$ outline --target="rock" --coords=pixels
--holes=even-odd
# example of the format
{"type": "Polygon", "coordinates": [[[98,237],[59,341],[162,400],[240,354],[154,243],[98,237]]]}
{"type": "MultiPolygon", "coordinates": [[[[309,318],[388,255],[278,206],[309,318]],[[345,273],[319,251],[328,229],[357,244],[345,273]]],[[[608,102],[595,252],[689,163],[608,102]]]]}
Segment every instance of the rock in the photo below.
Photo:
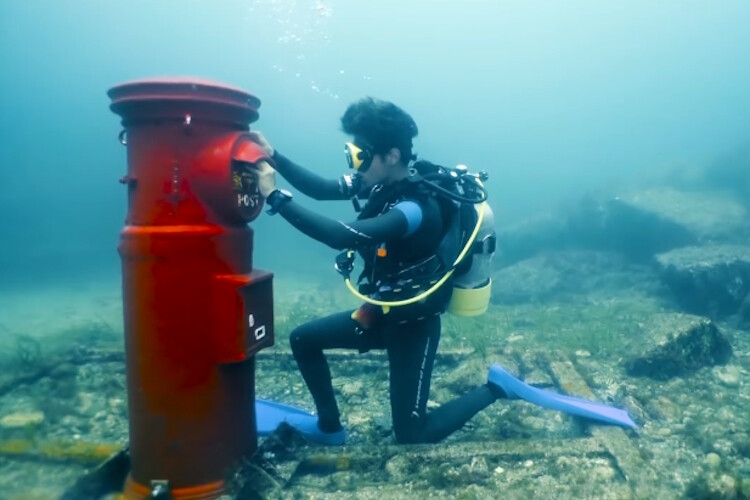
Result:
{"type": "Polygon", "coordinates": [[[361,396],[363,384],[362,381],[355,381],[350,383],[344,384],[341,388],[341,394],[347,399],[352,398],[350,397],[357,396],[355,397],[361,396]]]}
{"type": "Polygon", "coordinates": [[[571,243],[579,247],[601,250],[615,251],[637,261],[646,261],[654,254],[697,242],[697,238],[687,227],[669,217],[668,202],[661,207],[657,202],[660,198],[657,192],[643,192],[627,196],[600,199],[590,198],[583,200],[575,210],[569,215],[567,235],[571,243]]]}
{"type": "Polygon", "coordinates": [[[124,407],[124,400],[121,398],[109,398],[107,402],[110,409],[114,410],[118,410],[124,407]]]}
{"type": "Polygon", "coordinates": [[[695,190],[691,191],[682,191],[670,188],[657,188],[632,193],[621,198],[622,202],[642,212],[657,215],[660,219],[674,223],[689,233],[697,242],[704,243],[712,242],[735,243],[746,241],[750,233],[750,219],[746,208],[736,200],[721,193],[695,190]]]}
{"type": "Polygon", "coordinates": [[[733,365],[729,366],[715,367],[712,371],[714,376],[724,385],[731,388],[739,387],[740,379],[740,371],[739,367],[733,365]]]}
{"type": "Polygon", "coordinates": [[[41,412],[25,412],[21,413],[15,413],[6,415],[0,419],[0,427],[7,429],[11,429],[24,428],[28,426],[36,426],[41,424],[44,420],[44,414],[41,412]]]}
{"type": "Polygon", "coordinates": [[[750,477],[746,477],[742,479],[741,484],[741,494],[746,498],[750,497],[750,477]]]}
{"type": "Polygon", "coordinates": [[[715,453],[708,453],[705,458],[704,462],[709,468],[713,469],[717,469],[721,462],[720,456],[715,453]]]}
{"type": "Polygon", "coordinates": [[[720,332],[711,320],[696,316],[672,313],[656,314],[645,326],[645,335],[634,340],[629,348],[630,356],[625,362],[625,368],[630,376],[644,376],[662,380],[692,372],[706,366],[725,364],[732,356],[732,348],[725,336],[720,332]]]}
{"type": "Polygon", "coordinates": [[[656,259],[663,282],[669,286],[678,302],[689,312],[695,314],[704,314],[716,318],[724,317],[737,313],[750,290],[750,246],[726,245],[707,245],[686,247],[658,255],[656,259]]]}
{"type": "Polygon", "coordinates": [[[538,431],[542,431],[549,428],[548,421],[542,418],[534,416],[526,416],[521,419],[524,428],[528,429],[532,429],[538,431]]]}
{"type": "Polygon", "coordinates": [[[672,430],[668,427],[664,427],[659,429],[658,428],[657,434],[658,436],[663,437],[668,437],[672,435],[672,430]]]}
{"type": "Polygon", "coordinates": [[[721,495],[721,498],[736,498],[737,488],[736,480],[731,476],[727,474],[723,474],[714,482],[708,483],[714,488],[711,490],[721,495]]]}
{"type": "Polygon", "coordinates": [[[601,481],[606,482],[611,481],[616,475],[616,471],[610,466],[601,465],[593,468],[590,473],[591,477],[597,481],[601,481]]]}
{"type": "Polygon", "coordinates": [[[551,387],[555,385],[553,380],[551,376],[545,371],[541,369],[536,368],[532,368],[529,372],[524,374],[524,381],[529,384],[539,387],[551,387]]]}
{"type": "Polygon", "coordinates": [[[489,467],[485,458],[486,457],[473,457],[470,464],[470,472],[485,475],[489,474],[489,467]]]}
{"type": "Polygon", "coordinates": [[[673,421],[682,415],[682,409],[678,407],[678,405],[664,396],[658,396],[653,399],[648,400],[646,404],[646,410],[657,419],[673,421]]]}
{"type": "Polygon", "coordinates": [[[78,412],[81,414],[85,414],[89,413],[94,403],[94,401],[98,399],[93,393],[87,392],[78,392],[78,412]]]}
{"type": "Polygon", "coordinates": [[[433,391],[443,389],[449,390],[456,395],[464,393],[477,385],[486,381],[487,365],[485,361],[482,357],[477,356],[465,359],[449,371],[442,379],[439,384],[433,383],[433,391]]]}
{"type": "MultiPolygon", "coordinates": [[[[728,439],[724,439],[718,438],[712,445],[713,449],[720,454],[725,456],[733,454],[734,445],[733,441],[728,439]]],[[[715,434],[718,436],[722,436],[722,432],[726,432],[726,426],[720,424],[721,430],[715,434]]]]}
{"type": "Polygon", "coordinates": [[[712,470],[706,474],[702,474],[695,478],[692,483],[688,486],[688,490],[685,495],[686,498],[732,499],[737,498],[737,483],[734,478],[726,474],[720,474],[712,470]]]}

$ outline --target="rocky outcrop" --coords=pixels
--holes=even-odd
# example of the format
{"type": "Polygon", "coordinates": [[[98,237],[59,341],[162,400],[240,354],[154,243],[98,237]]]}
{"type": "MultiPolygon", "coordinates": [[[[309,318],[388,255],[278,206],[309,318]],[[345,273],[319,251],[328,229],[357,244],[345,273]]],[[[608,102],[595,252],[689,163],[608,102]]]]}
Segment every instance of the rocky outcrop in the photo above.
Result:
{"type": "Polygon", "coordinates": [[[617,252],[637,261],[649,261],[654,255],[685,246],[712,243],[738,243],[750,240],[750,220],[747,209],[739,202],[722,194],[691,191],[679,191],[668,187],[637,191],[617,197],[589,197],[573,208],[563,210],[558,214],[539,217],[499,230],[498,244],[500,251],[497,261],[501,266],[507,266],[546,250],[561,249],[589,249],[617,252]]]}
{"type": "Polygon", "coordinates": [[[686,311],[696,314],[707,315],[713,318],[725,317],[739,312],[750,291],[750,246],[726,245],[706,245],[681,248],[657,256],[656,260],[662,280],[671,290],[675,299],[686,311]]]}
{"type": "Polygon", "coordinates": [[[695,243],[697,238],[688,228],[656,212],[638,207],[621,197],[598,201],[589,199],[581,203],[568,219],[566,235],[569,245],[617,252],[623,254],[636,261],[646,261],[655,253],[682,246],[695,243]]]}
{"type": "Polygon", "coordinates": [[[672,313],[655,315],[649,322],[643,325],[646,334],[639,337],[638,341],[631,346],[629,358],[625,362],[625,367],[629,375],[650,377],[656,379],[666,379],[687,374],[704,367],[725,364],[732,356],[732,348],[728,340],[709,319],[697,316],[672,313]]]}

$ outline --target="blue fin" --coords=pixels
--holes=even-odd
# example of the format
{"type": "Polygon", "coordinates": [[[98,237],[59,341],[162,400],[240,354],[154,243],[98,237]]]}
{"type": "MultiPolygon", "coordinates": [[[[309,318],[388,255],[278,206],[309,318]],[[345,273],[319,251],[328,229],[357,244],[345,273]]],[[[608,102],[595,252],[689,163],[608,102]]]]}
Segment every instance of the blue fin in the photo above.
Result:
{"type": "Polygon", "coordinates": [[[256,421],[258,435],[264,436],[273,433],[284,421],[301,433],[305,439],[313,443],[335,446],[344,444],[346,440],[346,431],[342,429],[341,431],[330,433],[325,433],[320,430],[317,425],[318,420],[317,416],[300,408],[268,400],[256,399],[255,404],[256,421]]]}
{"type": "Polygon", "coordinates": [[[280,424],[291,419],[296,421],[310,419],[317,422],[316,416],[300,408],[268,400],[256,399],[255,404],[255,409],[257,428],[258,434],[262,436],[269,435],[278,428],[280,424]]]}
{"type": "Polygon", "coordinates": [[[513,376],[498,364],[493,364],[489,370],[488,381],[501,389],[509,399],[521,399],[542,407],[562,411],[570,414],[621,426],[631,428],[637,428],[637,426],[626,411],[607,405],[539,389],[531,386],[513,376]]]}

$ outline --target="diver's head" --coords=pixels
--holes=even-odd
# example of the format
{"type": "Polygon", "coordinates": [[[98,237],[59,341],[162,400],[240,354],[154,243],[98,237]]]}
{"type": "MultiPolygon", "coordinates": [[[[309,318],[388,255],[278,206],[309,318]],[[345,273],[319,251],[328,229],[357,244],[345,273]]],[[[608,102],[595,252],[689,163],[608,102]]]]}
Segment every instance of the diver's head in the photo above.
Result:
{"type": "Polygon", "coordinates": [[[364,188],[370,187],[376,184],[387,184],[408,176],[408,166],[413,157],[412,152],[412,139],[419,133],[416,124],[410,115],[394,104],[389,102],[367,97],[352,104],[348,107],[341,119],[343,131],[354,138],[347,143],[345,149],[350,166],[360,177],[364,188]]]}

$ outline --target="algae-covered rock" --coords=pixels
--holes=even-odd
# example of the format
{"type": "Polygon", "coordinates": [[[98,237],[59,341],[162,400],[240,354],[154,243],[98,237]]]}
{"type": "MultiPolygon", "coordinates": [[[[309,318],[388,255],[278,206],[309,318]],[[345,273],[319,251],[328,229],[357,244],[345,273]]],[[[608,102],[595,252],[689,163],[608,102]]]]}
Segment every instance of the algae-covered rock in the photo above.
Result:
{"type": "Polygon", "coordinates": [[[689,313],[704,314],[714,317],[723,317],[737,312],[750,291],[750,246],[728,245],[706,245],[685,247],[661,254],[656,257],[662,279],[670,288],[676,298],[689,313]]]}
{"type": "Polygon", "coordinates": [[[742,487],[735,478],[727,474],[714,471],[705,472],[696,477],[688,487],[685,498],[701,498],[721,500],[728,500],[738,498],[738,486],[742,487]]]}
{"type": "Polygon", "coordinates": [[[630,357],[625,363],[626,371],[632,376],[644,376],[656,379],[666,379],[688,373],[706,366],[725,364],[732,355],[732,348],[727,339],[709,319],[696,316],[680,314],[660,314],[653,317],[649,323],[644,325],[645,333],[631,349],[630,357]]]}

